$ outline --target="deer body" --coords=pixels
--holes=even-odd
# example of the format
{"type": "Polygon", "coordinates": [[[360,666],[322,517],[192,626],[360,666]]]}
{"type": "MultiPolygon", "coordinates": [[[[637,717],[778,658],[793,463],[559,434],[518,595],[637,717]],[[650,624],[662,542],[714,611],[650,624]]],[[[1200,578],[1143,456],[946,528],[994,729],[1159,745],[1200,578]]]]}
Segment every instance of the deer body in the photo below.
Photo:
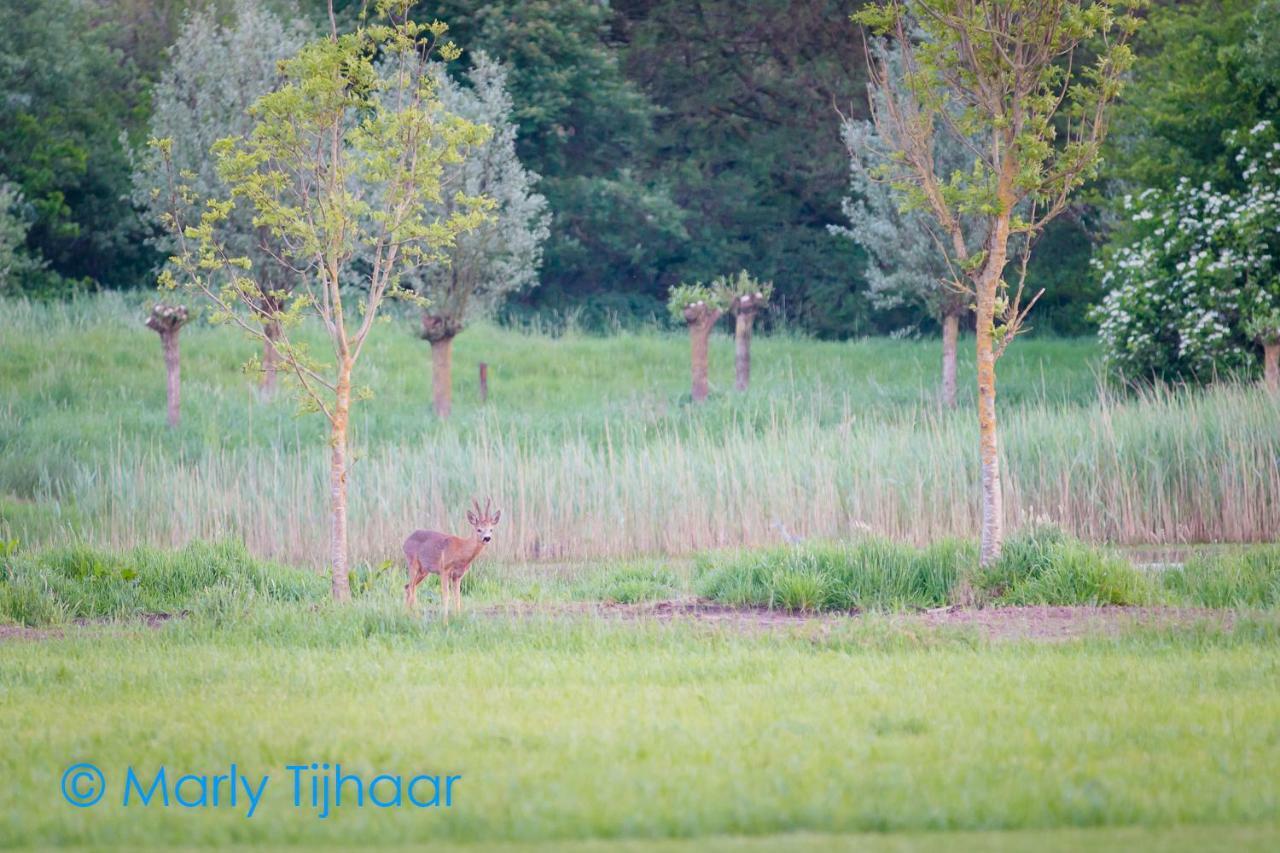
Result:
{"type": "Polygon", "coordinates": [[[500,511],[492,515],[487,501],[485,510],[481,511],[476,503],[475,510],[467,512],[467,519],[474,529],[473,536],[465,538],[428,530],[415,530],[405,541],[403,548],[408,565],[409,579],[405,589],[405,603],[408,608],[416,607],[416,589],[429,574],[436,574],[440,576],[443,611],[447,619],[451,598],[456,604],[456,609],[461,610],[460,584],[471,565],[492,538],[492,531],[500,516],[500,511]]]}

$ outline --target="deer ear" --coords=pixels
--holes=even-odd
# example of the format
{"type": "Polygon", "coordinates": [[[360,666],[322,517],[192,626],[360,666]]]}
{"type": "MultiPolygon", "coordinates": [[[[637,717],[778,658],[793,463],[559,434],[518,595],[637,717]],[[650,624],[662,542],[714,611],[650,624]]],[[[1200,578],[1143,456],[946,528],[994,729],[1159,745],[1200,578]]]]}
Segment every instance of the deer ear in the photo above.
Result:
{"type": "Polygon", "coordinates": [[[469,524],[475,525],[476,521],[475,517],[469,509],[466,514],[466,518],[469,524]]]}
{"type": "Polygon", "coordinates": [[[501,514],[501,510],[499,510],[494,513],[493,522],[495,524],[499,521],[501,514]]]}

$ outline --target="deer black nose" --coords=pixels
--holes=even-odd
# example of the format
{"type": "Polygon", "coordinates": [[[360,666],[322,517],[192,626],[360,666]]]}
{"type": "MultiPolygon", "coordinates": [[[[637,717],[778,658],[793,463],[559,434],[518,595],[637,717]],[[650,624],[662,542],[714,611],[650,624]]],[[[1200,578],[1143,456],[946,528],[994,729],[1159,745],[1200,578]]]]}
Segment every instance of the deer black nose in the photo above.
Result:
{"type": "Polygon", "coordinates": [[[491,536],[485,536],[484,538],[483,536],[483,541],[487,543],[491,540],[491,536]]]}

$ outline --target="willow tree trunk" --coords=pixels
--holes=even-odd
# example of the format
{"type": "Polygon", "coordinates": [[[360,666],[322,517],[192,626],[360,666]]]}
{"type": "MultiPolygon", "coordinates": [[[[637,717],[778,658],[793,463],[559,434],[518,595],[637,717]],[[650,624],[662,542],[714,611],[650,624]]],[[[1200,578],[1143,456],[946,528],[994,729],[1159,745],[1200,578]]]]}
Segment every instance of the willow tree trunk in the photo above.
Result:
{"type": "Polygon", "coordinates": [[[735,388],[739,391],[745,391],[749,388],[751,364],[751,355],[750,351],[755,311],[740,311],[735,318],[735,388]]]}
{"type": "Polygon", "coordinates": [[[280,324],[276,321],[268,321],[264,327],[263,353],[262,358],[263,372],[260,389],[263,396],[269,398],[275,395],[278,382],[278,367],[279,359],[275,344],[281,334],[280,324]]]}
{"type": "Polygon", "coordinates": [[[1280,341],[1264,343],[1264,382],[1267,389],[1274,394],[1280,394],[1280,341]]]}
{"type": "Polygon", "coordinates": [[[709,339],[715,321],[699,320],[689,324],[691,344],[691,390],[692,398],[695,403],[700,403],[705,401],[709,393],[708,364],[709,358],[709,339]]]}
{"type": "Polygon", "coordinates": [[[180,366],[178,334],[181,328],[189,319],[189,313],[185,306],[173,306],[160,303],[152,306],[150,313],[143,325],[158,333],[162,342],[167,378],[167,419],[170,427],[177,427],[180,420],[180,366]]]}
{"type": "Polygon", "coordinates": [[[1009,222],[1007,216],[996,220],[989,243],[988,257],[977,282],[977,305],[976,342],[979,428],[980,438],[982,525],[981,529],[980,564],[987,567],[999,558],[1003,542],[1003,507],[996,408],[995,335],[994,325],[997,293],[1006,262],[1009,222]]]}
{"type": "Polygon", "coordinates": [[[942,405],[947,408],[954,408],[956,404],[956,385],[957,345],[959,321],[959,315],[952,313],[948,313],[943,316],[942,329],[942,377],[940,393],[940,400],[942,405]]]}
{"type": "Polygon", "coordinates": [[[180,370],[179,331],[175,329],[161,333],[167,378],[167,422],[170,427],[177,427],[180,422],[180,370]]]}
{"type": "Polygon", "coordinates": [[[433,401],[436,415],[443,419],[447,419],[451,413],[452,384],[451,379],[451,356],[452,336],[430,341],[431,348],[433,401]]]}
{"type": "Polygon", "coordinates": [[[345,356],[340,359],[338,380],[335,392],[335,404],[331,421],[331,464],[330,471],[331,493],[331,533],[330,538],[331,592],[335,601],[348,602],[351,596],[349,581],[348,548],[347,485],[348,430],[351,392],[351,380],[352,360],[345,356]]]}

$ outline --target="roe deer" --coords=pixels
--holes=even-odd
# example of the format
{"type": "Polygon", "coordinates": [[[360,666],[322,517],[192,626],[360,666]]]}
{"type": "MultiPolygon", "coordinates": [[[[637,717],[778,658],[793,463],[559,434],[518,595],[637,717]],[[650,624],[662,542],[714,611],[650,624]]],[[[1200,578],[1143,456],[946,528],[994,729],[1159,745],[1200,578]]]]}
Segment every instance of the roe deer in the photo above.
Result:
{"type": "Polygon", "coordinates": [[[405,604],[410,608],[416,607],[416,587],[430,574],[440,575],[443,613],[448,618],[450,597],[456,602],[456,610],[461,611],[460,585],[471,564],[490,541],[502,511],[492,511],[487,498],[485,508],[481,510],[477,501],[473,501],[473,509],[467,512],[466,517],[474,532],[470,538],[461,538],[433,531],[417,530],[406,539],[403,548],[408,562],[409,580],[405,588],[405,604]]]}

